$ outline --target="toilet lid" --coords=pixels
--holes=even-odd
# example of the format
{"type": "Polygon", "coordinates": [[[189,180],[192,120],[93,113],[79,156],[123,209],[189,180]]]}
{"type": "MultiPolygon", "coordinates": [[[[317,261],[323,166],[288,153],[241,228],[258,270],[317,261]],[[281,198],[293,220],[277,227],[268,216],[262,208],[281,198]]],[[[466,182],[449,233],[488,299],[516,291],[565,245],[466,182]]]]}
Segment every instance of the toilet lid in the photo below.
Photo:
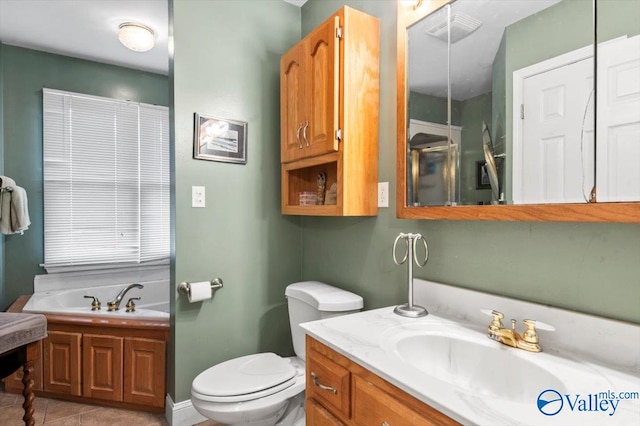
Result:
{"type": "Polygon", "coordinates": [[[296,379],[296,371],[289,361],[273,353],[260,353],[233,359],[216,365],[206,370],[195,378],[192,384],[192,392],[197,393],[199,397],[212,401],[222,401],[233,402],[249,400],[271,395],[292,385],[296,379]]]}

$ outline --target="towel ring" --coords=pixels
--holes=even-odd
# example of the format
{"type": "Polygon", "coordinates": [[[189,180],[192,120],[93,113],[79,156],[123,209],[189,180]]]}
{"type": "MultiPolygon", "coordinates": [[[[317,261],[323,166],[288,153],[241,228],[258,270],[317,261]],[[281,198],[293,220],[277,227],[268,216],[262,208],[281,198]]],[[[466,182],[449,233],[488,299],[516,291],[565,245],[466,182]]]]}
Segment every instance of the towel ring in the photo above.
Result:
{"type": "Polygon", "coordinates": [[[409,253],[409,245],[412,244],[413,252],[413,261],[415,261],[416,265],[420,267],[424,267],[427,264],[429,252],[427,243],[425,238],[419,233],[415,234],[409,233],[400,233],[396,238],[394,242],[393,249],[393,259],[396,265],[400,265],[405,263],[408,257],[409,253]],[[405,252],[404,256],[401,261],[398,261],[396,255],[396,250],[399,239],[407,239],[407,243],[405,252]],[[423,262],[419,262],[417,254],[417,241],[422,239],[425,250],[425,257],[423,262]]]}

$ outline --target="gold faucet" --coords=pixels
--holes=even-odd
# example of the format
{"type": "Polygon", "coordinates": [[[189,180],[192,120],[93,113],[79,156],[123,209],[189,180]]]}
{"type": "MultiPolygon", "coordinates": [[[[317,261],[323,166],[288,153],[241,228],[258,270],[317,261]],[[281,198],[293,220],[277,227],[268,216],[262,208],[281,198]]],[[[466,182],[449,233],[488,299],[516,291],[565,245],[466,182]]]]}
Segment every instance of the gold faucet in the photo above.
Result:
{"type": "Polygon", "coordinates": [[[501,343],[510,346],[526,350],[532,352],[541,352],[536,330],[536,321],[532,320],[522,320],[526,328],[521,336],[516,330],[516,319],[511,319],[511,329],[505,328],[502,323],[504,316],[501,312],[493,310],[490,314],[494,317],[488,328],[488,337],[501,343]]]}

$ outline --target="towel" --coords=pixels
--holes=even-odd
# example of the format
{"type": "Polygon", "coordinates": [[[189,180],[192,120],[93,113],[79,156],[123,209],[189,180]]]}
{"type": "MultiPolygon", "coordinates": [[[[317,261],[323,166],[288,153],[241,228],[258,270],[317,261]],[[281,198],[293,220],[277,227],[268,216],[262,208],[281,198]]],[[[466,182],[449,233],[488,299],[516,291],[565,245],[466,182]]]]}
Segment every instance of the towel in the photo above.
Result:
{"type": "Polygon", "coordinates": [[[7,235],[18,233],[22,234],[31,224],[28,212],[28,201],[26,191],[21,187],[14,185],[11,192],[7,188],[3,188],[0,197],[1,204],[0,209],[1,214],[0,221],[0,232],[7,235]]]}
{"type": "Polygon", "coordinates": [[[10,193],[15,185],[15,181],[9,177],[0,175],[0,220],[4,213],[8,214],[10,206],[10,193]],[[4,194],[8,194],[5,196],[4,194]]]}

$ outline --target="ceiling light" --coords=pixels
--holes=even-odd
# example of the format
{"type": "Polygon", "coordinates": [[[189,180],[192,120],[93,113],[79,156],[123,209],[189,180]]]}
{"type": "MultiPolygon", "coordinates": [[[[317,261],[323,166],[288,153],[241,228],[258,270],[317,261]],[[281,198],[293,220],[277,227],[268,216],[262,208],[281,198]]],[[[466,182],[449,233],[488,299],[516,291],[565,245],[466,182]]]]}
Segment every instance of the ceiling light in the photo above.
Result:
{"type": "Polygon", "coordinates": [[[121,43],[128,48],[137,52],[145,52],[153,48],[155,41],[155,35],[152,29],[142,24],[131,22],[126,22],[119,25],[118,37],[121,43]]]}

